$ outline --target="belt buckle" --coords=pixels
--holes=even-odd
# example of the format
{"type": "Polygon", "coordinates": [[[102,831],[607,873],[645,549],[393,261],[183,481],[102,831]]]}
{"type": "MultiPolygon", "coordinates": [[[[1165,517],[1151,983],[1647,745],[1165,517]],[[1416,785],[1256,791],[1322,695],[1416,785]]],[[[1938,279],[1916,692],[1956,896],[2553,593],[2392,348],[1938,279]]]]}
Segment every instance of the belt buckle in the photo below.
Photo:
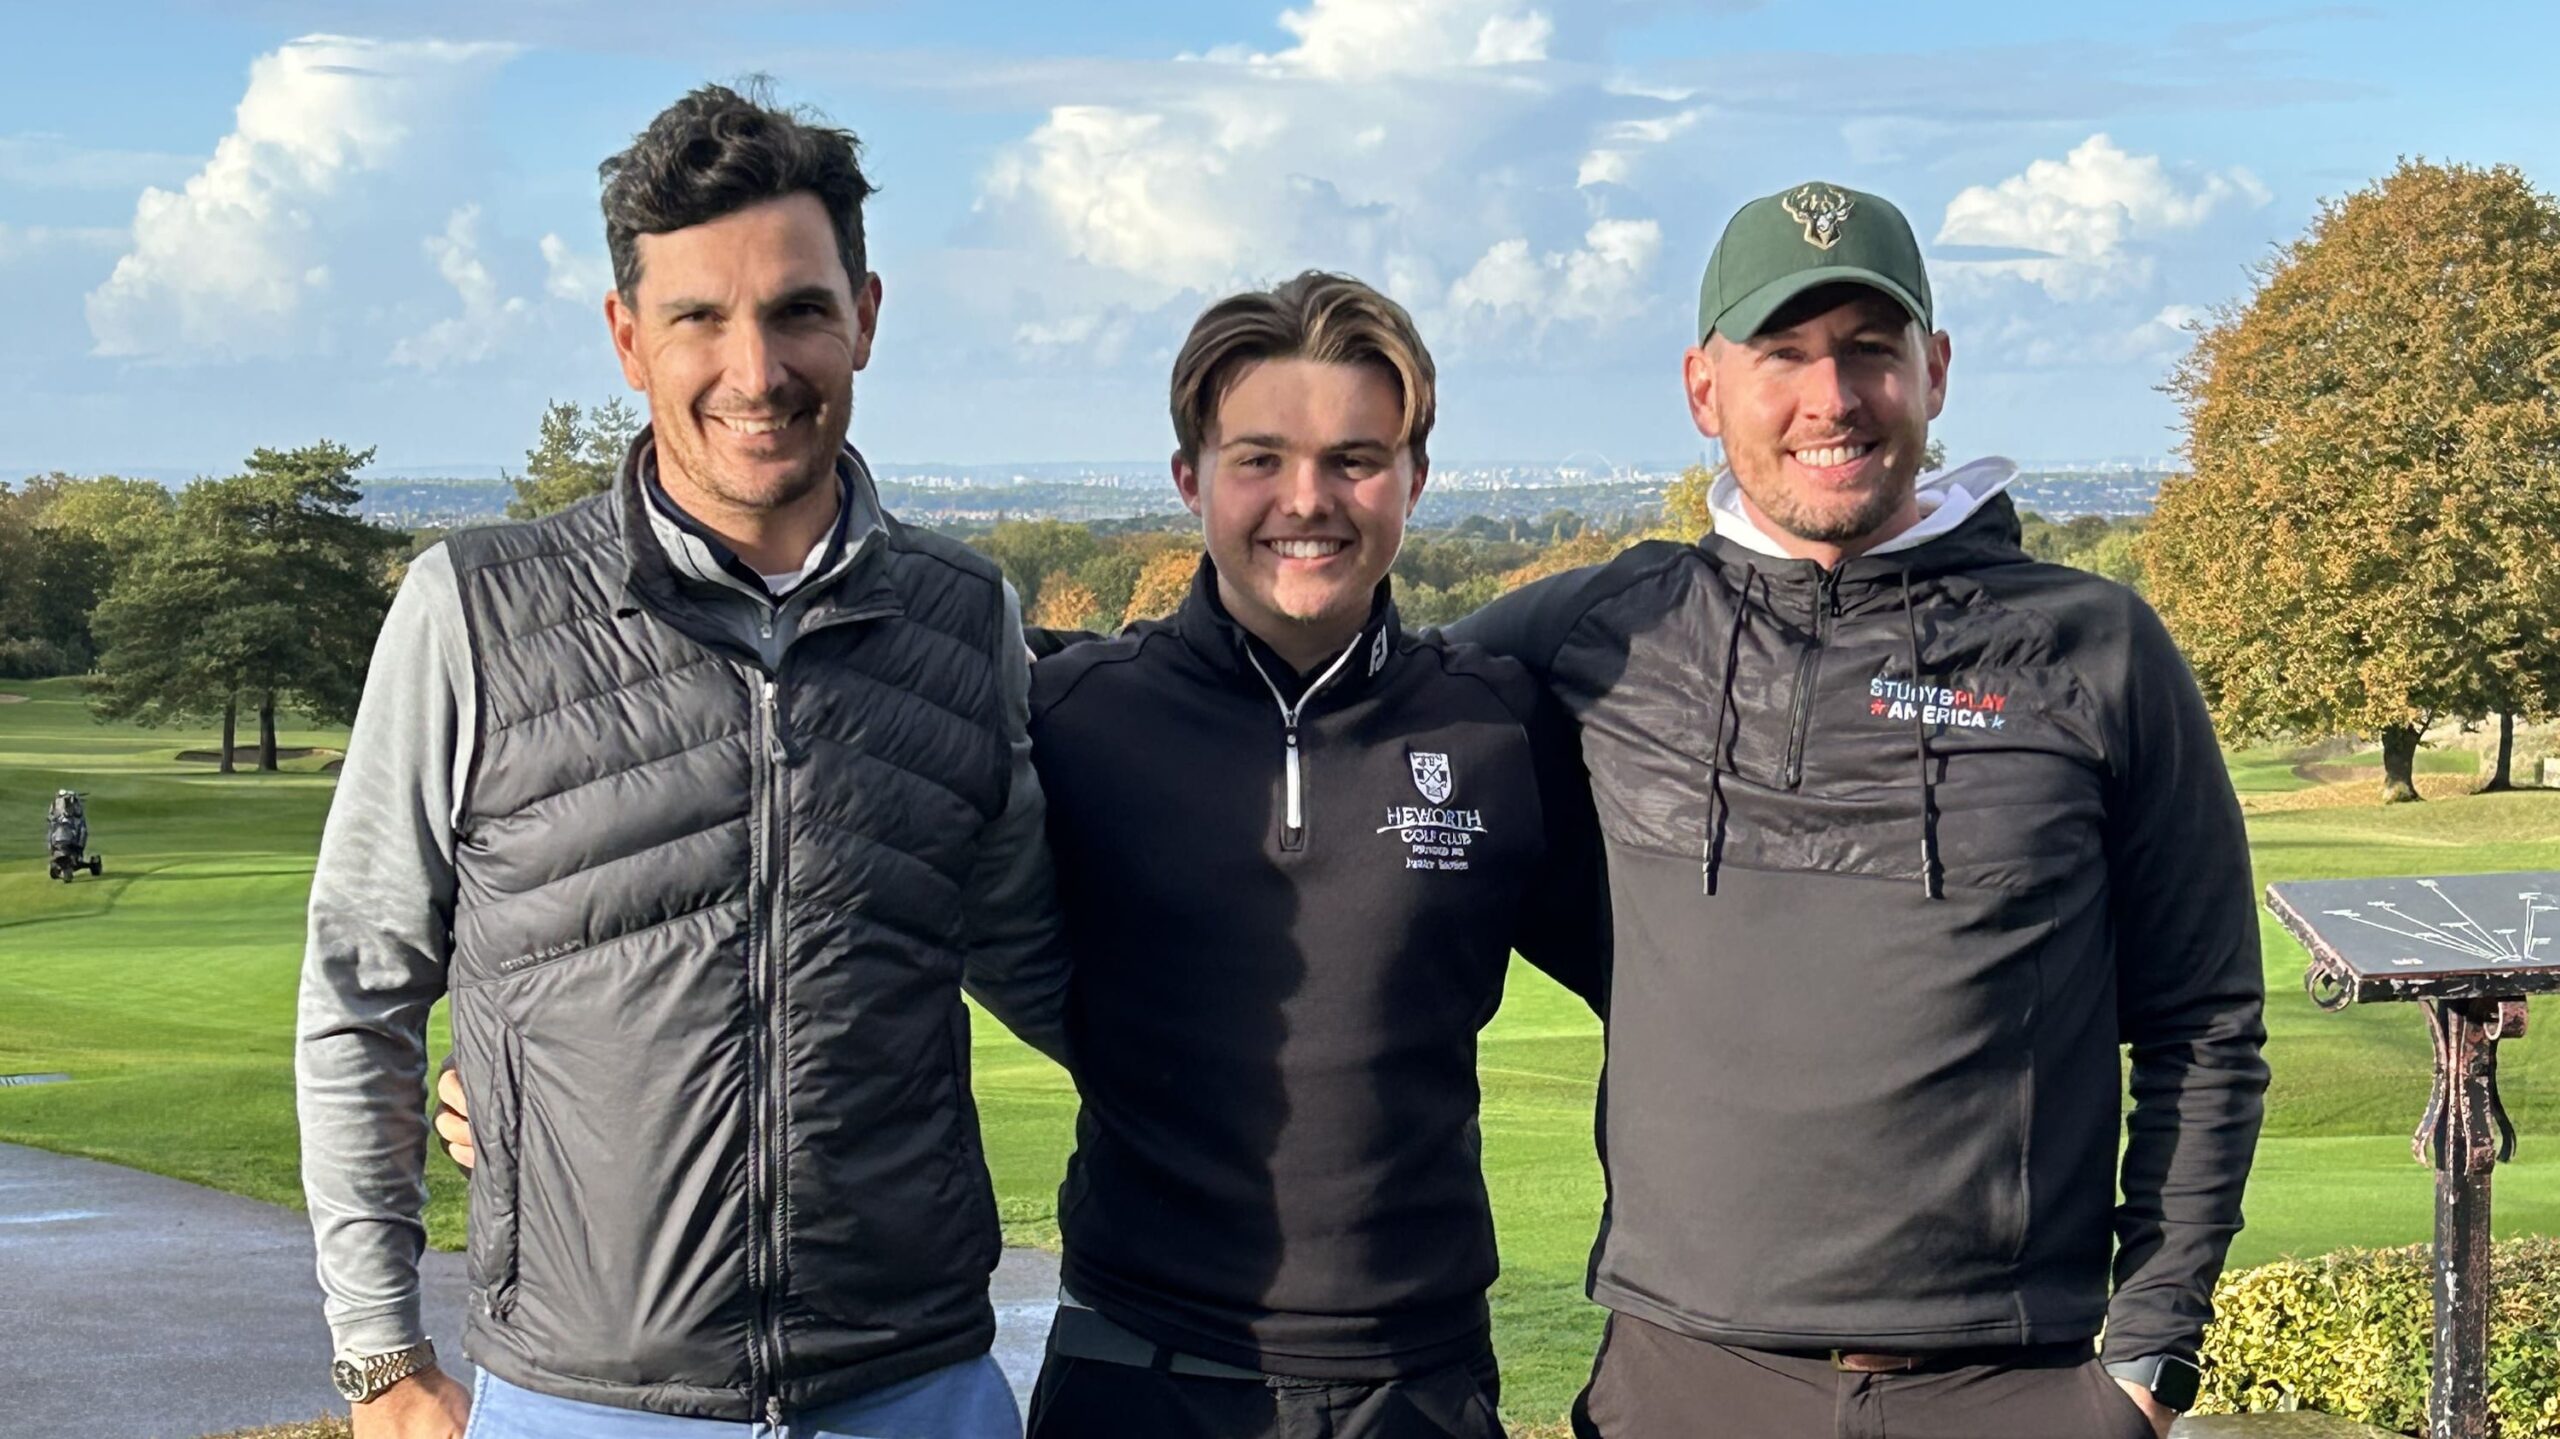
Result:
{"type": "Polygon", "coordinates": [[[1864,1374],[1903,1373],[1915,1371],[1920,1365],[1919,1357],[1910,1355],[1894,1355],[1838,1350],[1830,1352],[1830,1362],[1835,1371],[1864,1374]]]}

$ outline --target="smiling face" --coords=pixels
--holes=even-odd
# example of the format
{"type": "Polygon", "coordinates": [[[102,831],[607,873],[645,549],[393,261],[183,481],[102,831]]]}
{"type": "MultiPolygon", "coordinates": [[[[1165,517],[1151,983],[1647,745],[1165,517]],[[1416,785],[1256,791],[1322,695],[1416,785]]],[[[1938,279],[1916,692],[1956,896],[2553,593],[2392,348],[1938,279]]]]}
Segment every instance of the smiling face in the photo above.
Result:
{"type": "Polygon", "coordinates": [[[1224,394],[1196,459],[1175,455],[1174,479],[1187,505],[1202,518],[1205,544],[1218,572],[1219,598],[1233,618],[1302,672],[1340,652],[1365,625],[1373,592],[1392,566],[1427,474],[1402,438],[1402,391],[1395,373],[1383,365],[1279,359],[1254,362],[1224,394]]]}
{"type": "Polygon", "coordinates": [[[609,293],[606,313],[627,380],[648,397],[662,481],[678,504],[705,519],[768,514],[824,498],[851,419],[853,373],[867,365],[881,296],[876,277],[849,277],[828,215],[815,195],[800,192],[750,205],[695,226],[638,237],[639,276],[631,294],[609,293]]]}
{"type": "Polygon", "coordinates": [[[1686,356],[1686,383],[1694,419],[1702,433],[1719,439],[1752,516],[1792,551],[1829,565],[1881,542],[1918,521],[1914,485],[1926,446],[1928,424],[1943,408],[1950,349],[1945,334],[1925,334],[1898,302],[1873,289],[1846,284],[1814,290],[1778,312],[1761,332],[1744,341],[1715,336],[1686,356]]]}

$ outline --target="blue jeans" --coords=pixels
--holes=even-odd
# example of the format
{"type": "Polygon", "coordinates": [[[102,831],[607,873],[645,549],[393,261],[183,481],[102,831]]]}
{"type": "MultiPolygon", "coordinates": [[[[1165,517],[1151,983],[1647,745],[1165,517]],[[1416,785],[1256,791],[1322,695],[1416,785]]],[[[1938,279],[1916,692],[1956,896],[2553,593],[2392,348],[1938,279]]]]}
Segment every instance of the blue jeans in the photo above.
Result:
{"type": "Polygon", "coordinates": [[[789,1415],[779,1431],[768,1424],[694,1419],[605,1406],[542,1395],[507,1383],[483,1371],[478,1374],[465,1439],[1020,1439],[1023,1431],[1016,1403],[1002,1371],[990,1356],[980,1357],[820,1408],[789,1415]]]}

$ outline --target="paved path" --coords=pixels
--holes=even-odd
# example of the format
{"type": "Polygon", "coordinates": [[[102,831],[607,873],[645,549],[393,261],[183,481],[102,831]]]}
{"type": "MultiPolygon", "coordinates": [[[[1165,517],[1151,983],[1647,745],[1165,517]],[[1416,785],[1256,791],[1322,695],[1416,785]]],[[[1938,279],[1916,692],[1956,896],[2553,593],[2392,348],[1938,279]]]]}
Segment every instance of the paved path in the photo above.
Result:
{"type": "MultiPolygon", "coordinates": [[[[0,1143],[0,1435],[10,1439],[183,1439],[243,1427],[308,1419],[328,1409],[344,1410],[325,1379],[328,1349],[306,1220],[301,1213],[121,1167],[0,1143]]],[[[1027,1395],[1045,1338],[1057,1282],[1055,1258],[1035,1251],[1009,1250],[994,1280],[1000,1330],[996,1352],[1018,1394],[1027,1395]]],[[[469,1372],[456,1351],[466,1286],[462,1256],[430,1251],[423,1264],[427,1324],[459,1374],[469,1372]]]]}

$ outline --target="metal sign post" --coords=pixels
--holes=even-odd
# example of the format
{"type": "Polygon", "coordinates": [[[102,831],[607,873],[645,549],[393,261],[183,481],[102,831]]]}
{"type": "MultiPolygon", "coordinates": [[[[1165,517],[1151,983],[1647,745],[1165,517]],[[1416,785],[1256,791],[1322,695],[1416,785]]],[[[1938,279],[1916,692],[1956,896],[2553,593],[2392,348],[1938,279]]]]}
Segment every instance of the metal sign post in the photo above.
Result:
{"type": "Polygon", "coordinates": [[[2434,1041],[2435,1075],[2433,1093],[2413,1140],[2413,1152],[2436,1173],[2434,1315],[2430,1409],[2430,1439],[2490,1439],[2486,1356],[2491,1293],[2491,1178],[2494,1165],[2512,1157],[2516,1136],[2500,1102],[2496,1082],[2497,1044],[2525,1032],[2527,995],[2560,991],[2560,872],[2280,883],[2268,887],[2268,908],[2311,952],[2306,987],[2323,1010],[2340,1011],[2360,1003],[2414,1001],[2423,1004],[2434,1041]]]}

